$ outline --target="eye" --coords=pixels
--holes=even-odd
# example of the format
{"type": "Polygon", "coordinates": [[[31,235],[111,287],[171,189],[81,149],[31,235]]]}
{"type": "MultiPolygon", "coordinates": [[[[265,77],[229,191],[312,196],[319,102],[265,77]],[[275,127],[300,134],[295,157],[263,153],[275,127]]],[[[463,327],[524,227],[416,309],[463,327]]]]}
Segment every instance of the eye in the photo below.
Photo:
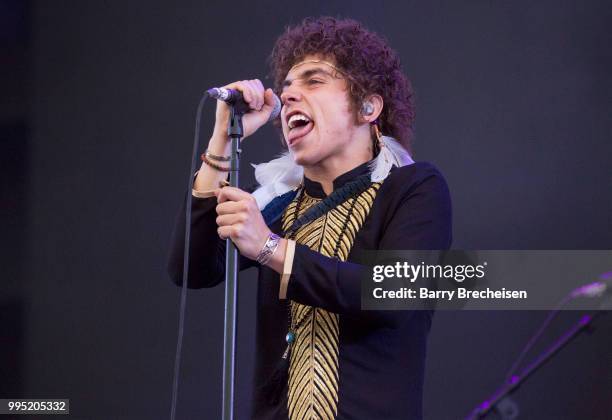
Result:
{"type": "Polygon", "coordinates": [[[311,85],[323,83],[321,80],[317,79],[308,79],[306,83],[309,85],[311,85]]]}

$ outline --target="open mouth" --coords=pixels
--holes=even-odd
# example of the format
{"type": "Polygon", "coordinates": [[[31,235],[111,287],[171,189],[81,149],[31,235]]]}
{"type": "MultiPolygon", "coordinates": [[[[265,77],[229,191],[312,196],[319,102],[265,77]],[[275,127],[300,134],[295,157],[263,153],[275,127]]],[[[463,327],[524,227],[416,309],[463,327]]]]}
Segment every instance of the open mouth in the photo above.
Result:
{"type": "Polygon", "coordinates": [[[298,139],[305,136],[312,130],[314,126],[314,122],[311,118],[304,114],[300,112],[295,112],[289,116],[287,124],[289,131],[287,140],[290,146],[298,139]]]}

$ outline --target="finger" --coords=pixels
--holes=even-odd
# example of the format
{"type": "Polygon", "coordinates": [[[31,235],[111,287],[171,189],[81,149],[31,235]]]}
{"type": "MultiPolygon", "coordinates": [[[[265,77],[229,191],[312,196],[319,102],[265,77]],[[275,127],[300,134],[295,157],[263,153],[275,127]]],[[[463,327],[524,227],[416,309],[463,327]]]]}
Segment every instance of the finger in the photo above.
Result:
{"type": "Polygon", "coordinates": [[[250,194],[244,191],[239,188],[227,186],[222,188],[217,196],[218,203],[222,203],[226,201],[238,201],[243,200],[254,201],[254,197],[250,194]]]}
{"type": "Polygon", "coordinates": [[[258,94],[258,98],[260,99],[259,106],[260,110],[263,106],[265,102],[265,89],[262,83],[259,79],[253,79],[252,81],[255,88],[258,94]]]}
{"type": "Polygon", "coordinates": [[[244,100],[247,104],[250,104],[253,100],[253,96],[248,81],[244,80],[227,85],[228,88],[237,90],[241,92],[244,100]]]}
{"type": "Polygon", "coordinates": [[[254,88],[249,80],[244,80],[242,82],[244,90],[243,96],[251,109],[257,109],[257,104],[258,100],[257,98],[257,94],[254,88]],[[248,92],[248,101],[247,99],[246,92],[248,92]]]}
{"type": "Polygon", "coordinates": [[[216,206],[216,211],[218,215],[234,214],[246,211],[247,207],[246,203],[243,201],[236,202],[232,201],[227,201],[216,206]]]}
{"type": "Polygon", "coordinates": [[[265,90],[263,85],[260,79],[252,79],[252,80],[258,88],[259,89],[263,92],[265,90]]]}
{"type": "Polygon", "coordinates": [[[233,239],[237,239],[241,236],[241,232],[244,227],[242,224],[234,224],[236,225],[224,226],[218,227],[217,232],[219,236],[223,239],[227,239],[228,238],[233,239]]]}
{"type": "Polygon", "coordinates": [[[221,187],[214,190],[213,192],[217,199],[219,203],[219,197],[221,194],[223,188],[227,187],[227,185],[225,185],[221,187]]]}
{"type": "Polygon", "coordinates": [[[276,105],[275,102],[276,102],[274,98],[275,95],[272,89],[269,88],[265,90],[264,97],[264,106],[267,108],[272,108],[276,105]]]}
{"type": "Polygon", "coordinates": [[[251,107],[254,100],[248,81],[245,80],[240,82],[241,87],[243,95],[243,97],[246,103],[251,107]]]}
{"type": "Polygon", "coordinates": [[[241,92],[245,101],[247,104],[251,102],[252,98],[250,90],[247,83],[244,83],[247,81],[238,81],[225,85],[224,88],[237,90],[241,92]]]}
{"type": "Polygon", "coordinates": [[[217,232],[220,238],[223,239],[227,239],[231,237],[232,231],[233,230],[232,226],[222,226],[217,229],[217,232]]]}
{"type": "Polygon", "coordinates": [[[263,103],[263,91],[260,91],[259,87],[258,86],[253,80],[248,80],[250,81],[247,81],[250,89],[253,96],[253,105],[255,110],[260,110],[263,103]]]}
{"type": "Polygon", "coordinates": [[[219,227],[224,226],[229,226],[240,223],[244,223],[246,220],[246,214],[242,212],[237,213],[219,215],[216,219],[216,222],[219,227]]]}

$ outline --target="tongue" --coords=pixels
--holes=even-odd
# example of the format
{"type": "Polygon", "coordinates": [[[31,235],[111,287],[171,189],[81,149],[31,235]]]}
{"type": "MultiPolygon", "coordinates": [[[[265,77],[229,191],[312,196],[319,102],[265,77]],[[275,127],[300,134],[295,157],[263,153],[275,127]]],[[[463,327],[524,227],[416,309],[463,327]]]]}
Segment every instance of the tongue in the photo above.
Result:
{"type": "Polygon", "coordinates": [[[312,121],[304,125],[297,127],[293,128],[290,132],[290,135],[292,139],[303,136],[304,135],[311,129],[313,124],[312,121]]]}

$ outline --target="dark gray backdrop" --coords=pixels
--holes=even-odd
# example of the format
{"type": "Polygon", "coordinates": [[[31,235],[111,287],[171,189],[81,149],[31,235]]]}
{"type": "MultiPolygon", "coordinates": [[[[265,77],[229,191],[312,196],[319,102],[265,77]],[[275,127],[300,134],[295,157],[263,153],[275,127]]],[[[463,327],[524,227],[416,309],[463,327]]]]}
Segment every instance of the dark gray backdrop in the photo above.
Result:
{"type": "MultiPolygon", "coordinates": [[[[26,2],[3,0],[3,44],[9,47],[2,73],[9,103],[2,108],[3,213],[5,223],[0,321],[2,336],[0,397],[70,397],[72,418],[101,419],[166,418],[169,412],[180,291],[166,278],[165,263],[170,233],[188,174],[195,108],[203,89],[243,78],[266,77],[266,57],[282,27],[309,15],[351,16],[387,37],[400,54],[417,93],[416,159],[434,162],[447,177],[454,203],[454,247],[468,249],[612,249],[612,184],[610,132],[612,55],[612,6],[603,1],[358,2],[236,2],[186,1],[177,3],[100,1],[26,2]]],[[[436,314],[430,342],[424,410],[428,419],[458,419],[498,385],[511,362],[546,313],[476,312],[436,314]]],[[[612,410],[612,318],[601,318],[592,333],[581,336],[515,394],[526,418],[607,418],[612,410]]],[[[179,403],[179,418],[220,418],[223,289],[190,291],[179,403]]],[[[238,374],[238,414],[244,419],[249,408],[249,383],[252,371],[255,277],[253,271],[241,277],[238,374]]],[[[280,150],[275,132],[268,126],[244,143],[244,163],[266,161],[280,150]]],[[[204,140],[210,131],[213,113],[212,100],[205,111],[204,140]]],[[[558,332],[579,314],[562,315],[552,332],[558,332]]],[[[244,183],[254,179],[245,164],[244,183]]]]}

